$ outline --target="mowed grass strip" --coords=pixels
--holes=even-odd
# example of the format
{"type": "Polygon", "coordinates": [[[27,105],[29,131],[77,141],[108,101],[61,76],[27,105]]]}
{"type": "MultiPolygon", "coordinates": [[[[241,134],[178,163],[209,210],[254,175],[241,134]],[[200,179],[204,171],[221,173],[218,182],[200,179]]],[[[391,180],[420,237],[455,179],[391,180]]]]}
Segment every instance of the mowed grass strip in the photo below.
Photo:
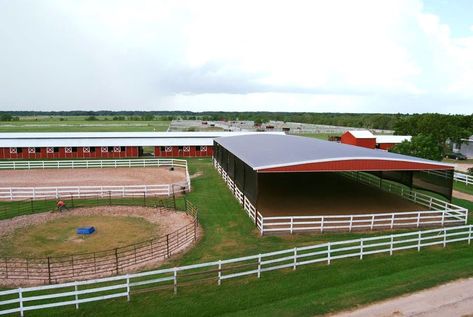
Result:
{"type": "Polygon", "coordinates": [[[473,195],[473,184],[468,185],[464,183],[457,181],[455,181],[454,184],[454,189],[459,191],[462,192],[473,195]]]}
{"type": "Polygon", "coordinates": [[[121,247],[148,240],[159,235],[158,225],[153,224],[142,218],[127,216],[115,216],[97,215],[95,216],[71,216],[55,219],[42,224],[33,225],[17,229],[11,234],[1,240],[0,247],[0,256],[15,257],[37,257],[58,256],[93,252],[106,250],[121,247]],[[86,226],[95,226],[96,232],[90,235],[77,235],[76,228],[86,226]]]}

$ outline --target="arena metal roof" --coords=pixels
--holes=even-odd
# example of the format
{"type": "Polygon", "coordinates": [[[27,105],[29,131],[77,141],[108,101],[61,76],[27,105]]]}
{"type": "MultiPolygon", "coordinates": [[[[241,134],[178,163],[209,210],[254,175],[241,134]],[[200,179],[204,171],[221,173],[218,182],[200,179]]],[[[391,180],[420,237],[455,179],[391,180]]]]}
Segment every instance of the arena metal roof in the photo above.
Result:
{"type": "MultiPolygon", "coordinates": [[[[94,147],[107,146],[185,146],[189,145],[202,146],[211,146],[215,138],[221,137],[261,133],[263,132],[234,132],[212,131],[208,132],[99,132],[84,132],[80,133],[76,132],[40,133],[0,133],[0,148],[21,147],[77,147],[90,146],[94,147]]],[[[285,134],[281,132],[264,132],[274,134],[285,134]]]]}
{"type": "MultiPolygon", "coordinates": [[[[364,165],[364,170],[370,170],[369,164],[379,166],[379,161],[384,161],[406,163],[415,163],[415,170],[423,169],[427,170],[442,169],[454,169],[453,165],[438,162],[415,157],[392,153],[381,150],[369,149],[361,147],[315,139],[306,137],[283,135],[241,135],[243,136],[224,137],[214,140],[219,144],[232,153],[255,170],[261,171],[284,167],[293,167],[307,164],[344,161],[362,161],[364,165]]],[[[371,170],[380,170],[373,167],[371,170]]],[[[411,169],[407,166],[406,170],[411,169]]]]}

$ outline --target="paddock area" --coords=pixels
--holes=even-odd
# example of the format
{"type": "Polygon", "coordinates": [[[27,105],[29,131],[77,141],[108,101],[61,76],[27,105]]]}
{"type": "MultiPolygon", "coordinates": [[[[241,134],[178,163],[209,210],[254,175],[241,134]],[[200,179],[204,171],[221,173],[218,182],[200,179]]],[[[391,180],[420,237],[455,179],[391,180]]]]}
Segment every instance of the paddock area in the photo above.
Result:
{"type": "Polygon", "coordinates": [[[425,210],[426,207],[416,204],[399,196],[365,184],[359,183],[338,173],[332,172],[318,172],[316,173],[272,173],[260,174],[258,181],[258,196],[257,209],[264,216],[304,216],[356,214],[363,214],[417,211],[425,210]]]}
{"type": "Polygon", "coordinates": [[[111,186],[118,185],[122,186],[131,185],[156,184],[172,184],[186,181],[186,168],[175,168],[171,171],[169,167],[133,167],[131,168],[78,168],[42,169],[20,170],[0,170],[0,187],[50,187],[73,186],[111,186]]]}

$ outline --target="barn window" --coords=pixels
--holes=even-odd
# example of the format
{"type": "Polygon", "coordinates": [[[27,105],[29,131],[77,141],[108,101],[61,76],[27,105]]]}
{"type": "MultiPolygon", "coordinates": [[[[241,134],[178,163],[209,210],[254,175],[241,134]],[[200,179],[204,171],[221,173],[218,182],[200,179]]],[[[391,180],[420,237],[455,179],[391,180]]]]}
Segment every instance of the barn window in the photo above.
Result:
{"type": "Polygon", "coordinates": [[[35,148],[29,147],[28,149],[28,153],[31,154],[32,154],[36,153],[35,148]]]}
{"type": "Polygon", "coordinates": [[[90,152],[92,153],[96,152],[96,147],[90,147],[90,152]]]}
{"type": "Polygon", "coordinates": [[[123,146],[120,147],[120,152],[125,152],[126,150],[127,149],[123,146]]]}
{"type": "Polygon", "coordinates": [[[41,148],[40,147],[36,147],[35,150],[36,153],[41,153],[41,148]]]}
{"type": "Polygon", "coordinates": [[[181,151],[183,150],[183,146],[178,146],[178,150],[181,151]]]}
{"type": "Polygon", "coordinates": [[[207,151],[207,146],[202,146],[201,149],[201,151],[207,151]]]}
{"type": "Polygon", "coordinates": [[[14,154],[19,153],[21,152],[18,152],[18,148],[10,148],[10,154],[14,154]]]}
{"type": "Polygon", "coordinates": [[[46,151],[49,155],[50,154],[54,153],[54,148],[52,147],[47,147],[46,151]]]}
{"type": "Polygon", "coordinates": [[[65,147],[65,153],[72,153],[72,148],[70,147],[65,147]]]}
{"type": "Polygon", "coordinates": [[[190,152],[190,146],[184,146],[183,149],[184,152],[190,152]]]}
{"type": "Polygon", "coordinates": [[[166,146],[165,148],[165,152],[172,152],[172,146],[166,146]]]}
{"type": "Polygon", "coordinates": [[[77,147],[72,147],[72,152],[75,153],[77,152],[77,147]]]}
{"type": "Polygon", "coordinates": [[[59,147],[54,147],[54,153],[58,153],[59,151],[59,147]]]}
{"type": "Polygon", "coordinates": [[[201,146],[196,146],[195,148],[197,152],[200,152],[201,150],[201,146]]]}
{"type": "Polygon", "coordinates": [[[83,147],[83,153],[90,153],[91,152],[90,147],[83,147]]]}
{"type": "Polygon", "coordinates": [[[113,152],[114,151],[114,147],[108,147],[108,152],[113,152]]]}
{"type": "Polygon", "coordinates": [[[166,151],[164,146],[160,146],[160,152],[165,152],[166,151]]]}
{"type": "Polygon", "coordinates": [[[103,153],[107,153],[108,152],[108,148],[106,147],[101,147],[101,152],[103,153]]]}
{"type": "Polygon", "coordinates": [[[113,146],[113,152],[120,152],[120,147],[119,146],[115,146],[114,148],[113,146]]]}

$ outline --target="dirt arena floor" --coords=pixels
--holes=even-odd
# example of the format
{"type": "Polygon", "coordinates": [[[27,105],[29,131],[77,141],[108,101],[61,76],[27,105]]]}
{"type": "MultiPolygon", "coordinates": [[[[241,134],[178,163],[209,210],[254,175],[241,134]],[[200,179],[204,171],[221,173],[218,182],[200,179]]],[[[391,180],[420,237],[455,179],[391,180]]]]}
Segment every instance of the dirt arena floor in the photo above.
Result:
{"type": "Polygon", "coordinates": [[[342,214],[357,214],[413,211],[426,210],[426,207],[416,204],[399,196],[383,191],[372,186],[364,185],[335,173],[297,173],[284,175],[270,174],[259,179],[259,193],[258,210],[265,216],[325,215],[342,214]]]}
{"type": "Polygon", "coordinates": [[[177,168],[171,171],[166,167],[147,167],[145,168],[91,168],[87,169],[83,168],[71,169],[44,169],[22,170],[4,170],[0,171],[0,187],[48,187],[71,186],[111,186],[115,185],[119,186],[128,185],[144,185],[167,184],[181,182],[186,180],[185,168],[177,168]]]}

